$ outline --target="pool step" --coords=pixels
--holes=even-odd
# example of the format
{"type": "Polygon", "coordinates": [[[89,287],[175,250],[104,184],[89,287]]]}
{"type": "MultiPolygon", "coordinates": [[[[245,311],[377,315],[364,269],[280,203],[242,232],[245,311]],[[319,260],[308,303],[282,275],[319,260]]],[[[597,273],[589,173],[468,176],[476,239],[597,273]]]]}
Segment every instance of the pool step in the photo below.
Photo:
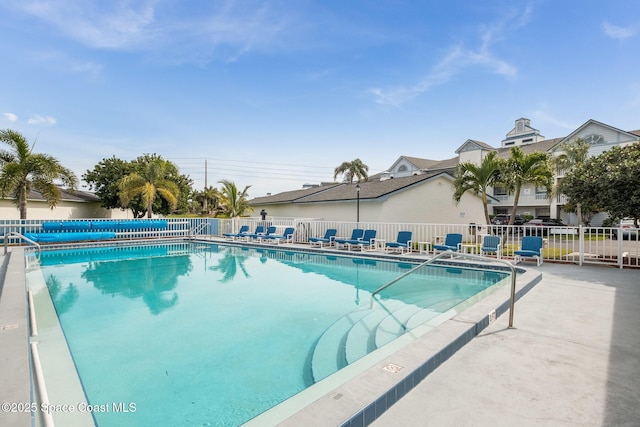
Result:
{"type": "Polygon", "coordinates": [[[422,294],[422,299],[413,303],[404,303],[392,300],[376,302],[380,304],[378,309],[362,319],[348,331],[345,344],[345,356],[348,364],[352,363],[410,330],[406,325],[407,320],[443,299],[442,296],[431,295],[426,299],[422,294]]]}
{"type": "MultiPolygon", "coordinates": [[[[390,299],[382,303],[386,309],[382,309],[379,302],[374,303],[373,309],[367,306],[349,313],[336,321],[323,333],[316,343],[313,352],[311,360],[311,371],[314,382],[319,381],[334,373],[348,364],[345,351],[347,335],[355,325],[361,323],[363,318],[373,315],[383,318],[389,314],[387,310],[392,311],[404,307],[407,303],[396,300],[390,299]],[[380,314],[374,314],[380,312],[380,314]]],[[[374,340],[375,334],[370,336],[366,336],[364,340],[374,340]]],[[[424,298],[424,294],[414,296],[416,299],[420,297],[424,298]]]]}
{"type": "Polygon", "coordinates": [[[375,347],[378,348],[392,341],[401,335],[441,315],[451,307],[461,302],[464,298],[449,298],[434,303],[427,307],[407,306],[398,310],[380,322],[375,333],[375,347]]]}
{"type": "Polygon", "coordinates": [[[321,336],[316,343],[313,353],[311,364],[312,375],[315,382],[319,381],[336,372],[347,364],[344,355],[344,341],[346,334],[351,328],[355,324],[363,317],[372,311],[367,307],[352,312],[334,322],[321,336]]]}
{"type": "Polygon", "coordinates": [[[322,335],[317,341],[313,350],[311,361],[311,372],[314,382],[320,381],[333,373],[402,335],[408,331],[437,317],[463,300],[463,297],[452,296],[450,292],[444,292],[434,295],[430,295],[426,299],[424,293],[417,293],[404,301],[392,299],[376,300],[372,308],[366,307],[353,311],[334,322],[322,335]]]}

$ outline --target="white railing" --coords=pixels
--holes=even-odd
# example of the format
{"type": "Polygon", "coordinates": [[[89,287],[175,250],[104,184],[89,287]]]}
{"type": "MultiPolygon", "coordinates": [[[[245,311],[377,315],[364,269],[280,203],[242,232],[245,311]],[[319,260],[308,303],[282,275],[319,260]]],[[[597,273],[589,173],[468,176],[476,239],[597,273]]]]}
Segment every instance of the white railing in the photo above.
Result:
{"type": "Polygon", "coordinates": [[[520,248],[522,239],[526,235],[539,235],[543,237],[544,244],[543,255],[545,261],[583,265],[588,264],[610,265],[622,268],[631,267],[640,267],[640,239],[618,239],[619,228],[605,227],[536,227],[458,224],[394,223],[328,221],[315,219],[267,218],[264,222],[259,218],[239,218],[235,219],[219,219],[219,237],[224,232],[237,232],[241,225],[248,225],[252,232],[257,225],[275,225],[279,230],[293,225],[296,229],[294,241],[298,243],[307,243],[309,237],[322,237],[327,229],[336,228],[338,237],[350,237],[353,228],[373,229],[377,231],[376,238],[380,241],[395,241],[399,231],[411,231],[414,250],[418,250],[419,243],[435,244],[442,243],[448,233],[459,233],[463,235],[463,242],[467,251],[478,253],[483,236],[489,234],[500,235],[502,239],[503,257],[513,258],[513,251],[520,248]]]}
{"type": "MultiPolygon", "coordinates": [[[[462,233],[466,251],[478,253],[483,235],[493,234],[502,236],[503,257],[509,258],[513,256],[513,251],[519,249],[523,235],[542,235],[545,244],[543,254],[545,262],[550,261],[575,264],[602,264],[625,268],[640,267],[640,242],[637,231],[631,233],[631,239],[618,239],[619,228],[612,227],[533,227],[462,224],[396,223],[330,221],[313,218],[285,218],[267,217],[264,221],[259,217],[228,219],[192,218],[167,219],[168,227],[163,230],[145,230],[139,237],[150,238],[213,236],[222,237],[223,233],[237,232],[242,225],[247,225],[252,232],[257,225],[276,226],[277,232],[281,232],[287,227],[295,227],[294,242],[306,244],[309,237],[322,237],[327,229],[336,228],[338,237],[350,237],[354,228],[375,229],[378,242],[395,241],[399,231],[411,231],[414,250],[418,250],[418,246],[421,242],[423,247],[443,242],[448,233],[462,233]]],[[[4,236],[13,232],[22,234],[42,231],[43,220],[0,220],[0,235],[4,236]]],[[[16,239],[7,243],[19,244],[20,240],[16,239]]],[[[122,235],[115,239],[125,239],[131,236],[122,235]]],[[[132,230],[133,234],[143,230],[132,230]]]]}

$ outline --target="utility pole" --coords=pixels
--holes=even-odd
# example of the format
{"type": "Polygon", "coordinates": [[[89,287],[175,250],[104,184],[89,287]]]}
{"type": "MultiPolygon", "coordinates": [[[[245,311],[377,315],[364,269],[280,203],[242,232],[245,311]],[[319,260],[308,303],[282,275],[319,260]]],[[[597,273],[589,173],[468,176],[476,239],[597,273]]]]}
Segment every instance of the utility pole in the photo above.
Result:
{"type": "Polygon", "coordinates": [[[208,173],[207,166],[207,161],[205,158],[205,168],[204,187],[204,191],[203,206],[203,210],[208,213],[208,209],[207,190],[207,177],[208,173]]]}

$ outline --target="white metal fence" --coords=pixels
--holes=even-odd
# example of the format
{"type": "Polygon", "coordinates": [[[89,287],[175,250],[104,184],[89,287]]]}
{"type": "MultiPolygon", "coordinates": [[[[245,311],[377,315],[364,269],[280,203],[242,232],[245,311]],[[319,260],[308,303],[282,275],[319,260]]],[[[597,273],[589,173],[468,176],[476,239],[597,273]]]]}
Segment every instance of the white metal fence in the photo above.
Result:
{"type": "MultiPolygon", "coordinates": [[[[322,237],[327,229],[332,228],[337,229],[337,236],[350,237],[354,228],[375,229],[377,239],[381,241],[395,241],[399,231],[411,231],[414,250],[426,249],[431,245],[443,242],[448,233],[462,233],[465,251],[478,253],[483,236],[489,234],[498,235],[502,237],[503,255],[506,259],[512,257],[513,251],[520,248],[522,237],[526,235],[541,235],[544,240],[543,255],[545,262],[550,261],[577,264],[595,264],[608,265],[623,268],[640,268],[640,241],[637,230],[626,231],[623,239],[623,229],[607,227],[532,227],[512,226],[410,223],[346,222],[307,218],[266,218],[251,217],[230,219],[186,218],[166,219],[168,227],[162,230],[146,229],[118,230],[116,239],[208,236],[222,237],[223,233],[237,232],[242,225],[247,225],[252,232],[259,225],[276,227],[279,233],[286,227],[295,227],[294,241],[298,243],[307,243],[309,237],[322,237]]],[[[11,232],[21,234],[43,232],[42,224],[52,220],[0,220],[0,236],[8,236],[11,232]]],[[[21,240],[16,237],[8,237],[8,244],[17,244],[21,240]]],[[[75,219],[68,222],[84,221],[75,219]]],[[[93,218],[85,221],[98,221],[93,218]]],[[[104,220],[114,222],[118,220],[104,220]]]]}
{"type": "Polygon", "coordinates": [[[507,258],[513,257],[513,251],[520,248],[523,235],[541,235],[544,241],[543,256],[545,261],[561,262],[581,265],[586,264],[596,264],[620,267],[640,267],[640,241],[637,230],[629,232],[622,239],[622,229],[607,227],[534,227],[512,226],[410,223],[348,222],[293,218],[270,218],[264,221],[259,218],[219,219],[219,236],[226,232],[237,232],[241,225],[248,225],[252,231],[259,225],[277,227],[278,231],[291,226],[297,229],[293,240],[298,243],[307,243],[309,237],[322,237],[327,229],[337,229],[337,236],[350,237],[353,228],[368,229],[375,229],[377,238],[383,241],[395,241],[399,231],[411,231],[414,250],[423,249],[427,246],[443,242],[449,233],[459,233],[463,235],[464,251],[478,253],[484,235],[492,234],[502,236],[503,256],[507,258]]]}

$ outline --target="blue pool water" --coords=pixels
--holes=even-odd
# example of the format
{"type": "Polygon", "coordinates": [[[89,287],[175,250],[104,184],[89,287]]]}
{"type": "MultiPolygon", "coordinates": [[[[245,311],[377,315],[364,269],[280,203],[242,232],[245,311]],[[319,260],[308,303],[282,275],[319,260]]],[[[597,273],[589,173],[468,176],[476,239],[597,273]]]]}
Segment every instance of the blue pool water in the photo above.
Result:
{"type": "Polygon", "coordinates": [[[415,266],[406,263],[234,246],[186,243],[180,244],[85,249],[74,251],[42,251],[39,264],[89,403],[99,405],[116,402],[135,403],[135,413],[106,412],[93,414],[99,426],[171,425],[176,426],[240,425],[379,347],[419,322],[448,310],[503,279],[504,273],[440,267],[432,267],[411,275],[381,293],[373,309],[369,307],[371,292],[415,266]],[[368,335],[373,324],[377,330],[376,336],[368,335]]]}

